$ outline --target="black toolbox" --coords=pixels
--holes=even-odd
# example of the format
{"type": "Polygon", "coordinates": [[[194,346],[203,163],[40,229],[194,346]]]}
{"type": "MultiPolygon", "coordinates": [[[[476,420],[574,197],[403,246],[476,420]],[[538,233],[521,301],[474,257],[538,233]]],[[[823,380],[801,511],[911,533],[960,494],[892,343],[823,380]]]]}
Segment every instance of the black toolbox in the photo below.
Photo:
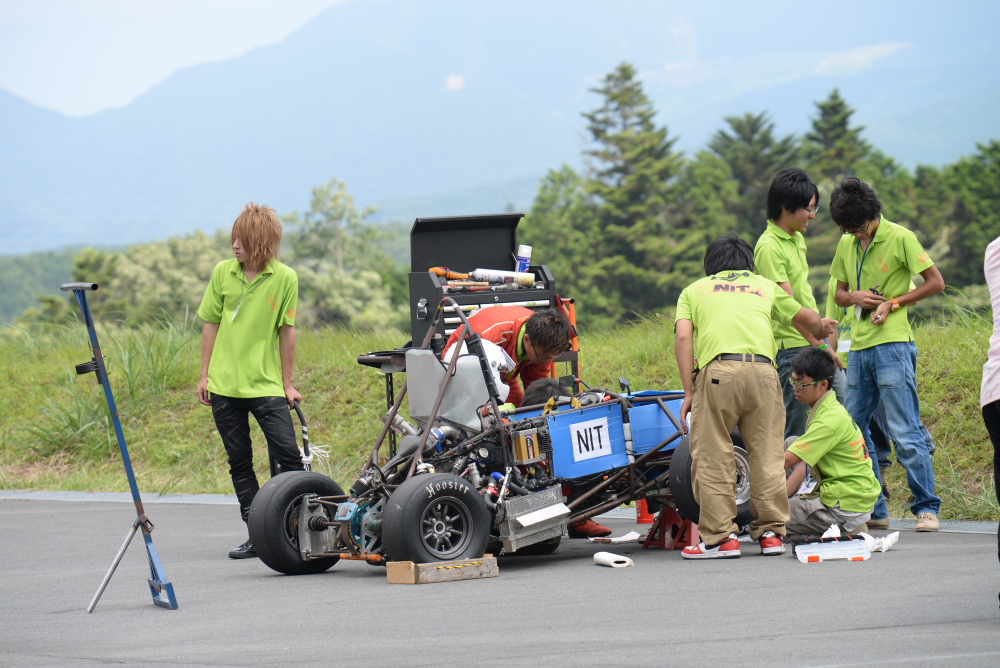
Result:
{"type": "MultiPolygon", "coordinates": [[[[516,230],[523,213],[503,214],[428,218],[417,218],[410,232],[411,268],[409,275],[409,303],[413,346],[418,346],[423,342],[434,316],[434,310],[446,294],[442,288],[448,281],[428,271],[431,267],[446,267],[459,273],[469,273],[478,268],[515,271],[516,230]]],[[[554,278],[546,265],[530,265],[528,271],[535,274],[538,287],[496,292],[447,293],[468,314],[480,308],[496,305],[517,305],[536,310],[556,307],[556,286],[554,278]]],[[[460,317],[448,306],[432,341],[432,346],[439,354],[449,335],[461,325],[460,317]]],[[[561,358],[557,361],[572,361],[561,358]]]]}

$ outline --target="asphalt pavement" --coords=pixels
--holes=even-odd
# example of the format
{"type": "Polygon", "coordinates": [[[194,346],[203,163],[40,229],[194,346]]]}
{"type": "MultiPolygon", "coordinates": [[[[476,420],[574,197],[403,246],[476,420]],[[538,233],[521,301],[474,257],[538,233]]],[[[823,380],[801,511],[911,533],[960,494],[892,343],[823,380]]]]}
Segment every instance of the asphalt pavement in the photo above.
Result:
{"type": "MultiPolygon", "coordinates": [[[[147,513],[156,525],[153,536],[180,607],[175,612],[153,606],[146,582],[149,572],[141,539],[136,538],[93,615],[84,611],[135,516],[128,503],[0,498],[0,666],[88,666],[111,663],[138,666],[460,666],[493,665],[581,666],[773,666],[798,667],[883,666],[1000,666],[1000,575],[996,534],[902,532],[897,546],[864,562],[799,563],[793,556],[762,557],[755,544],[744,544],[741,559],[688,562],[677,552],[643,551],[637,543],[611,546],[609,550],[633,558],[633,568],[614,569],[593,565],[592,554],[609,547],[566,539],[555,554],[544,557],[500,557],[498,578],[427,585],[387,585],[384,568],[343,561],[324,574],[292,577],[274,573],[256,559],[231,561],[225,555],[247,535],[234,506],[227,504],[147,503],[147,513]]],[[[648,529],[627,518],[603,519],[617,534],[648,529]]]]}

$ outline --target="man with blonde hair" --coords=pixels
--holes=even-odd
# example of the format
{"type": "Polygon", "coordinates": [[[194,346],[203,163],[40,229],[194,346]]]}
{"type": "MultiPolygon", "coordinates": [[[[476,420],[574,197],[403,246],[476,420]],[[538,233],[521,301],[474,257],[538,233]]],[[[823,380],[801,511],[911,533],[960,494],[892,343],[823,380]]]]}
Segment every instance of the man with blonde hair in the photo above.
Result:
{"type": "MultiPolygon", "coordinates": [[[[296,338],[294,327],[298,294],[298,279],[293,269],[277,261],[282,235],[280,222],[273,208],[249,203],[233,224],[231,240],[235,258],[220,262],[215,268],[197,314],[204,321],[201,376],[196,393],[201,403],[210,407],[230,463],[230,472],[244,523],[259,485],[253,466],[249,414],[253,414],[265,436],[270,454],[284,471],[303,470],[289,407],[303,397],[292,385],[296,338]]],[[[248,540],[228,554],[231,559],[257,556],[248,540]]]]}

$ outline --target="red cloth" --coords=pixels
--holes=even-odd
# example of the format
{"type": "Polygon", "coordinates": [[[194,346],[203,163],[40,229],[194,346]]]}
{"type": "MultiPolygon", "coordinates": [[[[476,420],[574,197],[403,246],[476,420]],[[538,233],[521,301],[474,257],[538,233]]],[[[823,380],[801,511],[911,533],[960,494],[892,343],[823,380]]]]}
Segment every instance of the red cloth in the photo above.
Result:
{"type": "MultiPolygon", "coordinates": [[[[469,321],[474,333],[479,334],[481,338],[502,347],[512,359],[518,362],[516,369],[503,379],[510,389],[507,402],[519,407],[525,395],[520,384],[516,381],[519,376],[525,388],[535,380],[550,376],[553,362],[533,363],[527,360],[518,361],[516,348],[520,332],[527,320],[535,312],[527,308],[515,306],[498,306],[479,310],[469,321]]],[[[445,346],[446,351],[464,335],[464,325],[453,332],[445,346]]]]}

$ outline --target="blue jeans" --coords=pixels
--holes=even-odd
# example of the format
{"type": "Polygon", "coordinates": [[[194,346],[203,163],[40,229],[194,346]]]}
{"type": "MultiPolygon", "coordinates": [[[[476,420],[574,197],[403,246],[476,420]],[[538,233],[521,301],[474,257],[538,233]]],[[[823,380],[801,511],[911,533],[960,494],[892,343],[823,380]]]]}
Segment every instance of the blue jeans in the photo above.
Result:
{"type": "Polygon", "coordinates": [[[805,432],[809,408],[795,398],[791,382],[792,369],[791,361],[800,351],[811,349],[811,345],[797,348],[783,348],[779,349],[776,360],[781,384],[785,414],[784,438],[802,436],[805,432]]]}
{"type": "MultiPolygon", "coordinates": [[[[874,426],[880,433],[872,432],[872,439],[874,443],[879,466],[883,468],[890,466],[891,445],[889,440],[894,440],[886,419],[884,406],[880,404],[873,415],[874,426]]],[[[935,449],[935,445],[931,434],[921,420],[920,427],[926,441],[930,455],[933,456],[935,449]]],[[[915,375],[917,366],[917,350],[914,344],[911,351],[911,361],[915,375]]]]}
{"type": "MultiPolygon", "coordinates": [[[[881,484],[882,480],[870,431],[869,423],[880,401],[884,404],[888,429],[896,443],[897,459],[906,471],[909,487],[915,499],[909,510],[915,515],[924,512],[939,513],[941,500],[935,493],[934,471],[928,445],[921,427],[915,370],[916,347],[913,342],[892,342],[849,353],[847,410],[860,428],[865,438],[874,471],[881,484]]],[[[871,517],[880,520],[889,516],[884,496],[880,495],[871,517]]]]}

